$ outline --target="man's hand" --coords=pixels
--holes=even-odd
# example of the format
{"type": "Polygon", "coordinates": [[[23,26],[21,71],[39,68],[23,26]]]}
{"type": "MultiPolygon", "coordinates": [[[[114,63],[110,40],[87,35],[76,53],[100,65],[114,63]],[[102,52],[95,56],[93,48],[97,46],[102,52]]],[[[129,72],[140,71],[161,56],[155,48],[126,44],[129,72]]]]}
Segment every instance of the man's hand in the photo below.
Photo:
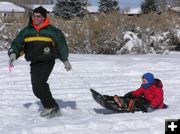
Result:
{"type": "Polygon", "coordinates": [[[63,62],[63,63],[65,67],[66,71],[68,71],[72,69],[72,67],[69,61],[67,61],[63,62]]]}
{"type": "Polygon", "coordinates": [[[16,59],[16,55],[17,54],[13,53],[9,56],[9,66],[12,67],[14,66],[13,63],[16,59]]]}

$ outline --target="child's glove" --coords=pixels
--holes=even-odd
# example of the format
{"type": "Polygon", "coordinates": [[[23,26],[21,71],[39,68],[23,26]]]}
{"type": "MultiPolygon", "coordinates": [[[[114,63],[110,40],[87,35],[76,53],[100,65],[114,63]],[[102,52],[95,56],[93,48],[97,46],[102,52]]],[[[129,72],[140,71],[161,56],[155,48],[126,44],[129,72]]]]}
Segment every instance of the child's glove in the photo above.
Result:
{"type": "Polygon", "coordinates": [[[69,61],[67,61],[63,62],[63,63],[65,67],[66,71],[68,71],[72,69],[72,67],[69,61]]]}
{"type": "Polygon", "coordinates": [[[17,54],[13,53],[9,56],[9,66],[12,67],[14,66],[13,63],[16,59],[16,55],[17,54]]]}

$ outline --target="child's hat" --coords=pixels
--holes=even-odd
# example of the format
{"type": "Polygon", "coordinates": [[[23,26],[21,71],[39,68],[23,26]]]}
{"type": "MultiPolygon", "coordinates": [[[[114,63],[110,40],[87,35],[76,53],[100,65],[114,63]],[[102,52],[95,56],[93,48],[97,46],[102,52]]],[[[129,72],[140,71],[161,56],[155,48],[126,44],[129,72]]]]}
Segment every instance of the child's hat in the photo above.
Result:
{"type": "Polygon", "coordinates": [[[154,80],[154,75],[153,74],[148,72],[149,73],[146,73],[141,77],[144,78],[149,82],[147,83],[152,83],[154,80]]]}

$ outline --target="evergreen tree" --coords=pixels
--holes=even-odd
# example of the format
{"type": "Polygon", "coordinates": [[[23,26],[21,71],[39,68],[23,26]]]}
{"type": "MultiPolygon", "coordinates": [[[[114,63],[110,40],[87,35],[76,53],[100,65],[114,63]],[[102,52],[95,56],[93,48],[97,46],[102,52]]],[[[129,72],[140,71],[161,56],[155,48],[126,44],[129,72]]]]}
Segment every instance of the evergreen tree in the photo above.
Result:
{"type": "Polygon", "coordinates": [[[165,0],[156,0],[156,2],[160,10],[162,10],[166,9],[167,5],[167,1],[165,0]]]}
{"type": "Polygon", "coordinates": [[[158,6],[157,5],[156,0],[144,0],[144,1],[141,5],[141,9],[143,13],[147,14],[151,12],[156,12],[158,10],[158,6]]]}
{"type": "Polygon", "coordinates": [[[99,5],[99,11],[102,12],[107,13],[114,10],[119,10],[118,1],[119,0],[100,0],[99,5]]]}
{"type": "Polygon", "coordinates": [[[85,7],[86,5],[85,0],[57,0],[53,11],[55,15],[60,16],[65,19],[71,19],[71,18],[76,16],[79,17],[83,17],[85,15],[86,11],[85,7]]]}

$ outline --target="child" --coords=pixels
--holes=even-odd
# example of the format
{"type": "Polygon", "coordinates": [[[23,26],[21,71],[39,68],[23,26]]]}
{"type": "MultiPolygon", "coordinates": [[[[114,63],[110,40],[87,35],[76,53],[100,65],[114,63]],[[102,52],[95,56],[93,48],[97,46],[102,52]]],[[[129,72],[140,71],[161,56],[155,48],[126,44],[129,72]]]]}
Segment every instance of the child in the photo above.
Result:
{"type": "Polygon", "coordinates": [[[118,95],[113,96],[113,98],[109,96],[105,96],[107,100],[108,99],[113,99],[117,104],[119,108],[123,110],[127,110],[129,112],[140,111],[147,112],[151,112],[157,109],[163,109],[169,107],[162,101],[164,101],[163,90],[163,86],[161,80],[157,79],[155,79],[153,74],[151,73],[145,73],[142,77],[142,83],[141,87],[134,91],[132,91],[126,94],[122,97],[116,96],[118,95]]]}

